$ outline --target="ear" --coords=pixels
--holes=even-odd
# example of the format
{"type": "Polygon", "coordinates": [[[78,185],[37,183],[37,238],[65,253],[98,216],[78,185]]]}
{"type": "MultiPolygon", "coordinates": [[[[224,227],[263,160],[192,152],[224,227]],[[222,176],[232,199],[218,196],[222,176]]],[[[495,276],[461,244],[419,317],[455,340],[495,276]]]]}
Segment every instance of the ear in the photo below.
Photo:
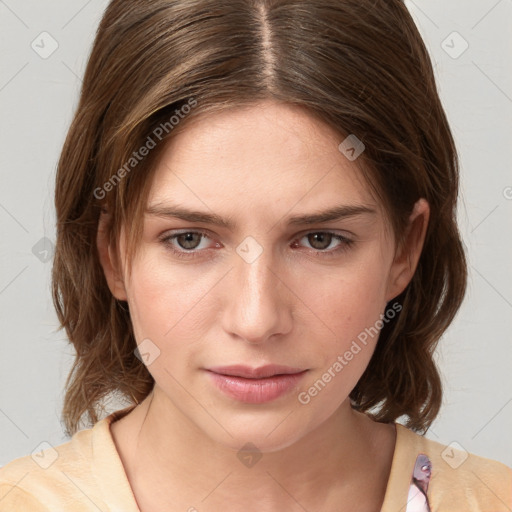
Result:
{"type": "Polygon", "coordinates": [[[414,275],[423,247],[429,219],[430,210],[428,202],[422,198],[416,202],[409,218],[409,222],[405,232],[403,241],[397,249],[389,274],[386,301],[390,301],[404,291],[414,275]]]}
{"type": "Polygon", "coordinates": [[[123,278],[121,272],[116,250],[111,246],[109,238],[109,231],[108,226],[109,214],[103,211],[101,212],[99,222],[97,236],[97,246],[100,262],[102,267],[110,290],[114,297],[120,300],[127,301],[127,296],[123,278]]]}

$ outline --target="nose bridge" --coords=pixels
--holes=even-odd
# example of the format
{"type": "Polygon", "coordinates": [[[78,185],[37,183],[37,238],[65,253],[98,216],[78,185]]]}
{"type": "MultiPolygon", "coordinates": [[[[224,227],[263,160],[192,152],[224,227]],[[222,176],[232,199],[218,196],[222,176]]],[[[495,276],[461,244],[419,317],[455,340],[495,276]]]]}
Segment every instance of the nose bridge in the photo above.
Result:
{"type": "Polygon", "coordinates": [[[266,253],[259,256],[252,262],[243,261],[239,262],[240,283],[244,294],[255,300],[256,304],[264,301],[268,302],[272,300],[272,293],[275,289],[276,281],[276,271],[272,269],[272,258],[268,250],[266,253]]]}
{"type": "Polygon", "coordinates": [[[227,329],[242,338],[254,343],[263,341],[271,335],[284,332],[290,328],[288,307],[282,294],[282,288],[278,277],[279,273],[270,247],[265,247],[252,237],[248,237],[236,248],[235,263],[235,268],[232,276],[233,284],[230,288],[233,293],[229,300],[230,304],[227,329]]]}
{"type": "Polygon", "coordinates": [[[271,304],[275,298],[273,294],[275,290],[276,281],[275,270],[272,269],[273,262],[272,252],[270,248],[265,248],[253,239],[242,243],[236,250],[240,257],[236,265],[237,266],[236,279],[238,280],[237,287],[240,294],[239,298],[243,301],[243,303],[249,311],[253,310],[254,314],[262,313],[266,305],[270,310],[271,304]]]}

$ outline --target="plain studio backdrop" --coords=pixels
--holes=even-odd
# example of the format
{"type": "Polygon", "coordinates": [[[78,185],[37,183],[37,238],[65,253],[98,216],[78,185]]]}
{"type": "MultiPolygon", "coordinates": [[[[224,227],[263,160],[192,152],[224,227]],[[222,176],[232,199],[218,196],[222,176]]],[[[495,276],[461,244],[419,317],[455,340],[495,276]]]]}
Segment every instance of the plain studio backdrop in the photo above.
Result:
{"type": "MultiPolygon", "coordinates": [[[[51,300],[50,283],[55,218],[53,208],[54,177],[59,154],[77,102],[86,61],[107,0],[0,0],[0,36],[1,44],[0,89],[1,123],[0,254],[0,466],[15,458],[41,450],[41,442],[55,446],[67,441],[60,420],[64,383],[75,353],[62,331],[56,332],[58,324],[51,300]]],[[[462,185],[459,221],[469,259],[469,286],[466,299],[456,319],[439,343],[437,358],[443,378],[445,395],[440,415],[426,435],[431,439],[512,465],[512,449],[508,434],[512,431],[512,181],[511,166],[512,62],[512,0],[416,0],[406,1],[432,56],[441,96],[457,145],[461,162],[462,185]]],[[[115,399],[108,403],[109,412],[124,406],[115,399]]]]}

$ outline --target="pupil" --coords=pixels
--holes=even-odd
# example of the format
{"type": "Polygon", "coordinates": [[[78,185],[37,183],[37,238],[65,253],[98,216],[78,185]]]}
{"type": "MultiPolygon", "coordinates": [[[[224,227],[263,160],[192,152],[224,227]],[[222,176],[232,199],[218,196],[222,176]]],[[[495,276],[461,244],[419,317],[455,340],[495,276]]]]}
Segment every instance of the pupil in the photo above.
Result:
{"type": "Polygon", "coordinates": [[[185,240],[184,244],[183,245],[180,241],[180,246],[181,244],[183,248],[189,249],[193,249],[194,248],[193,237],[195,237],[199,235],[195,233],[185,233],[181,235],[180,234],[180,238],[184,238],[185,240]],[[192,243],[192,246],[188,245],[192,243]]]}
{"type": "Polygon", "coordinates": [[[309,241],[312,246],[318,249],[324,249],[330,245],[330,240],[331,242],[332,235],[331,235],[327,233],[315,233],[311,235],[309,235],[310,239],[309,241]],[[314,245],[317,244],[320,243],[320,247],[314,245]]]}

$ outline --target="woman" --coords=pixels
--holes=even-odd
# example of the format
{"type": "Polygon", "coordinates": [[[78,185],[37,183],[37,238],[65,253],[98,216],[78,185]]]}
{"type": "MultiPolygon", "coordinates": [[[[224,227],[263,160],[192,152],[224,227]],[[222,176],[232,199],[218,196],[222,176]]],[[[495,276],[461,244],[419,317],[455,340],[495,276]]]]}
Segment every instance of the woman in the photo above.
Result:
{"type": "Polygon", "coordinates": [[[86,70],[80,102],[60,158],[56,184],[57,240],[53,277],[54,302],[61,322],[78,354],[68,381],[63,416],[72,441],[11,462],[0,471],[0,510],[244,511],[306,510],[313,511],[509,510],[512,505],[512,470],[505,465],[423,438],[440,409],[443,388],[431,354],[462,303],[466,284],[466,262],[455,218],[458,183],[457,151],[437,92],[429,55],[402,1],[164,0],[113,0],[104,14],[86,70]],[[101,419],[101,400],[115,392],[131,400],[127,407],[101,419]],[[85,413],[87,429],[77,431],[85,413]]]}

